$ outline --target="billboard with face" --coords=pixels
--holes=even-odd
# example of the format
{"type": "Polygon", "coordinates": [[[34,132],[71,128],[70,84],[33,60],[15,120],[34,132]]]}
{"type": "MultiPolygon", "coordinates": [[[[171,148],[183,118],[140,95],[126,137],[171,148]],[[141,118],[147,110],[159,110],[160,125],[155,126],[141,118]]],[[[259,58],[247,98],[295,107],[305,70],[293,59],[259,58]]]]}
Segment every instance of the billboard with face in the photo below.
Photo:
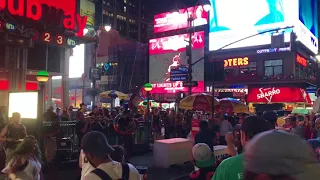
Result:
{"type": "MultiPolygon", "coordinates": [[[[169,87],[168,91],[165,91],[165,87],[163,93],[169,92],[174,92],[176,87],[170,84],[174,83],[181,84],[177,90],[182,91],[187,91],[188,88],[182,87],[182,82],[170,82],[170,73],[171,69],[175,68],[181,65],[187,65],[187,58],[185,48],[188,44],[189,34],[182,34],[168,37],[153,39],[149,40],[149,52],[150,56],[149,61],[149,83],[155,84],[154,88],[158,87],[163,88],[162,86],[169,87]],[[166,83],[168,84],[161,84],[166,83]]],[[[192,62],[195,62],[200,59],[204,57],[204,31],[200,32],[197,32],[193,35],[192,40],[192,62]]],[[[193,81],[203,82],[204,78],[204,73],[203,60],[193,66],[192,71],[193,81]]],[[[204,87],[197,87],[198,91],[200,92],[204,90],[204,87]]],[[[204,83],[198,83],[198,86],[204,86],[204,83]]],[[[158,92],[157,88],[152,91],[158,92]]]]}
{"type": "Polygon", "coordinates": [[[188,14],[192,16],[194,19],[192,26],[199,26],[204,25],[208,23],[208,12],[204,11],[203,7],[201,6],[196,6],[194,7],[187,8],[185,9],[181,9],[180,8],[178,12],[169,12],[155,15],[154,20],[154,33],[157,33],[181,29],[189,27],[188,20],[188,14]]]}
{"type": "Polygon", "coordinates": [[[314,43],[318,41],[317,32],[318,28],[317,19],[317,12],[316,0],[246,0],[211,0],[211,5],[209,25],[209,50],[219,50],[223,47],[224,49],[238,48],[261,45],[266,45],[271,43],[271,35],[276,32],[264,33],[260,33],[268,30],[290,26],[294,26],[293,30],[290,28],[282,31],[285,35],[285,41],[290,43],[290,34],[292,30],[297,33],[298,39],[296,40],[300,41],[313,52],[317,53],[318,49],[318,45],[314,43]],[[262,34],[235,43],[233,42],[259,33],[262,34]]]}

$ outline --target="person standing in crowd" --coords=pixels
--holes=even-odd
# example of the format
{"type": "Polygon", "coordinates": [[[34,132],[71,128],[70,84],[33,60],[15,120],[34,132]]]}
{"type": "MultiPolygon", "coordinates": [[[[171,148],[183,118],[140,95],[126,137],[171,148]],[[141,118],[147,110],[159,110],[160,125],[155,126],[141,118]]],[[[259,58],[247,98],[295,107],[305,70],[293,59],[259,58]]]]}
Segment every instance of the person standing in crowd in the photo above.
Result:
{"type": "Polygon", "coordinates": [[[193,157],[195,165],[200,170],[194,171],[189,175],[189,179],[192,180],[211,180],[213,176],[214,172],[214,167],[215,159],[211,149],[210,148],[207,144],[203,143],[198,143],[193,147],[192,152],[193,157]]]}
{"type": "Polygon", "coordinates": [[[176,114],[174,109],[172,108],[169,113],[169,129],[168,127],[169,133],[169,138],[173,138],[175,133],[175,129],[174,125],[175,127],[175,122],[176,114]]]}
{"type": "Polygon", "coordinates": [[[69,106],[68,111],[69,115],[69,119],[72,121],[76,120],[76,113],[77,112],[73,111],[73,106],[69,106]]]}
{"type": "Polygon", "coordinates": [[[96,169],[91,172],[82,179],[85,180],[94,180],[117,179],[140,180],[140,176],[138,171],[134,166],[130,164],[126,164],[114,161],[110,158],[109,154],[115,151],[108,143],[107,139],[104,134],[100,132],[93,131],[86,134],[83,138],[81,143],[81,147],[88,161],[96,169]]]}
{"type": "Polygon", "coordinates": [[[244,160],[245,169],[244,180],[268,180],[272,179],[291,180],[318,180],[320,176],[320,165],[314,155],[313,151],[306,142],[300,138],[289,133],[282,131],[272,130],[260,134],[253,138],[245,147],[244,160]]]}
{"type": "Polygon", "coordinates": [[[224,115],[223,119],[220,125],[220,137],[219,141],[221,145],[226,145],[225,137],[227,133],[232,132],[233,130],[233,128],[231,124],[228,120],[228,116],[226,115],[224,115]]]}
{"type": "Polygon", "coordinates": [[[277,126],[277,121],[278,117],[276,113],[272,111],[267,111],[265,112],[264,112],[262,117],[270,124],[271,129],[275,129],[277,126]]]}
{"type": "Polygon", "coordinates": [[[315,115],[320,112],[320,88],[318,89],[317,90],[317,98],[314,102],[313,104],[313,108],[311,112],[310,120],[313,120],[311,121],[315,120],[315,115]]]}
{"type": "Polygon", "coordinates": [[[179,109],[176,115],[175,122],[175,137],[177,137],[177,138],[182,136],[183,119],[183,114],[181,109],[179,109]]]}
{"type": "Polygon", "coordinates": [[[81,141],[82,138],[88,130],[89,128],[89,121],[86,121],[84,113],[85,113],[86,109],[86,105],[83,103],[80,104],[80,109],[78,111],[76,115],[76,119],[77,121],[76,126],[75,128],[76,132],[79,142],[80,145],[81,141]]]}
{"type": "Polygon", "coordinates": [[[69,121],[70,120],[70,116],[68,112],[68,109],[66,108],[64,108],[62,113],[61,116],[61,121],[69,121]]]}
{"type": "Polygon", "coordinates": [[[93,110],[90,114],[89,112],[89,116],[99,116],[99,110],[98,106],[95,106],[94,105],[93,110]]]}
{"type": "Polygon", "coordinates": [[[5,107],[1,107],[0,112],[0,130],[1,130],[6,126],[7,122],[7,116],[8,118],[7,113],[7,108],[5,107]]]}
{"type": "Polygon", "coordinates": [[[207,144],[210,148],[213,153],[214,151],[214,139],[213,132],[212,134],[210,127],[209,129],[209,125],[207,121],[202,120],[201,122],[200,120],[200,132],[198,132],[195,136],[195,144],[202,143],[203,143],[207,144]]]}
{"type": "Polygon", "coordinates": [[[290,115],[292,116],[287,116],[287,117],[289,120],[291,127],[290,131],[291,133],[300,137],[304,139],[305,137],[305,129],[297,124],[297,120],[296,116],[294,116],[290,115]]]}
{"type": "Polygon", "coordinates": [[[50,106],[48,110],[44,113],[43,117],[44,121],[51,122],[58,120],[58,117],[56,113],[54,113],[54,109],[53,106],[50,106]]]}
{"type": "Polygon", "coordinates": [[[13,151],[14,151],[17,146],[21,140],[25,138],[27,135],[26,127],[25,126],[21,124],[21,117],[19,113],[15,112],[13,114],[12,112],[11,123],[9,124],[4,128],[2,130],[0,134],[0,140],[6,142],[5,145],[6,153],[9,154],[13,151]]]}
{"type": "Polygon", "coordinates": [[[1,172],[7,174],[10,179],[27,180],[40,180],[41,178],[41,154],[36,138],[32,136],[28,136],[23,139],[23,140],[12,153],[8,154],[7,159],[7,166],[1,172]]]}
{"type": "MultiPolygon", "coordinates": [[[[221,163],[216,170],[214,176],[212,180],[242,180],[243,178],[244,166],[243,161],[244,163],[244,156],[245,155],[241,154],[236,156],[228,158],[221,163]]],[[[265,120],[258,116],[250,116],[246,118],[242,124],[240,133],[241,135],[241,142],[243,147],[247,146],[246,145],[253,137],[262,132],[270,130],[270,126],[265,120]]]]}
{"type": "Polygon", "coordinates": [[[61,110],[58,106],[58,108],[56,108],[56,114],[58,118],[58,121],[61,121],[61,110]]]}
{"type": "MultiPolygon", "coordinates": [[[[130,111],[128,110],[124,110],[121,117],[119,118],[119,122],[118,124],[120,129],[122,129],[124,131],[130,128],[131,128],[131,123],[132,125],[133,120],[130,116],[130,111]]],[[[121,136],[123,143],[124,148],[127,154],[126,155],[127,157],[125,158],[129,159],[131,157],[131,153],[133,148],[133,136],[130,132],[130,134],[124,134],[121,136]]]]}
{"type": "Polygon", "coordinates": [[[151,120],[153,129],[153,135],[154,135],[153,139],[156,140],[160,137],[161,130],[160,121],[160,112],[158,108],[154,108],[152,111],[152,115],[151,119],[152,118],[151,120]]]}

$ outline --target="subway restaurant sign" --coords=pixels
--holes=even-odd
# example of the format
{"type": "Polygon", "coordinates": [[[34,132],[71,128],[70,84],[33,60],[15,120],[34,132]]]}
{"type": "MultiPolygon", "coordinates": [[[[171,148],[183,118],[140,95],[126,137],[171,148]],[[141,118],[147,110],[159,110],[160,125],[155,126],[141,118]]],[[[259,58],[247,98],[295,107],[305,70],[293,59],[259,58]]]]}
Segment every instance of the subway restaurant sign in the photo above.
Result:
{"type": "Polygon", "coordinates": [[[83,36],[83,31],[86,25],[87,20],[87,16],[80,16],[80,14],[76,13],[76,0],[0,0],[0,11],[4,10],[8,12],[10,15],[24,17],[31,20],[36,21],[40,21],[48,25],[61,26],[65,29],[73,31],[77,33],[76,36],[83,36]]]}

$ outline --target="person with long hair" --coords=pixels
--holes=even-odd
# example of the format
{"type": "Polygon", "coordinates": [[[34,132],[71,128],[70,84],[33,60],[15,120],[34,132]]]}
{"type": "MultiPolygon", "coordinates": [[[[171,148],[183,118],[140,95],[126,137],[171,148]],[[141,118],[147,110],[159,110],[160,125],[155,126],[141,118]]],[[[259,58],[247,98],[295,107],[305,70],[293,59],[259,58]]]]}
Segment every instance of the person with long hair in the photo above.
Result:
{"type": "Polygon", "coordinates": [[[37,139],[33,136],[28,136],[24,138],[24,139],[17,147],[12,153],[8,154],[7,159],[7,166],[1,172],[7,174],[10,179],[33,180],[40,180],[41,178],[41,152],[38,146],[37,139]]]}

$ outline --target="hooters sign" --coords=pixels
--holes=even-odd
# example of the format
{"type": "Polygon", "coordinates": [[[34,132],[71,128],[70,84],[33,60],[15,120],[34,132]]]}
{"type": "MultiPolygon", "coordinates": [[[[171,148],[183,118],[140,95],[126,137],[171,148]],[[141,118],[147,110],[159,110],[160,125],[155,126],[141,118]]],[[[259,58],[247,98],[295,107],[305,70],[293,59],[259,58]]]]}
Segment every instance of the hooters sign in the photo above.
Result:
{"type": "Polygon", "coordinates": [[[83,31],[86,25],[87,19],[86,15],[82,17],[76,13],[76,0],[64,0],[66,1],[60,0],[0,0],[0,11],[4,10],[13,16],[17,16],[24,17],[31,20],[38,21],[42,21],[47,24],[54,25],[58,26],[61,25],[66,29],[76,32],[78,36],[83,36],[83,31]]]}
{"type": "Polygon", "coordinates": [[[303,89],[296,87],[268,87],[266,88],[249,88],[247,100],[248,102],[269,103],[282,103],[289,102],[298,103],[296,102],[310,103],[311,101],[309,96],[304,89],[303,89]]]}

